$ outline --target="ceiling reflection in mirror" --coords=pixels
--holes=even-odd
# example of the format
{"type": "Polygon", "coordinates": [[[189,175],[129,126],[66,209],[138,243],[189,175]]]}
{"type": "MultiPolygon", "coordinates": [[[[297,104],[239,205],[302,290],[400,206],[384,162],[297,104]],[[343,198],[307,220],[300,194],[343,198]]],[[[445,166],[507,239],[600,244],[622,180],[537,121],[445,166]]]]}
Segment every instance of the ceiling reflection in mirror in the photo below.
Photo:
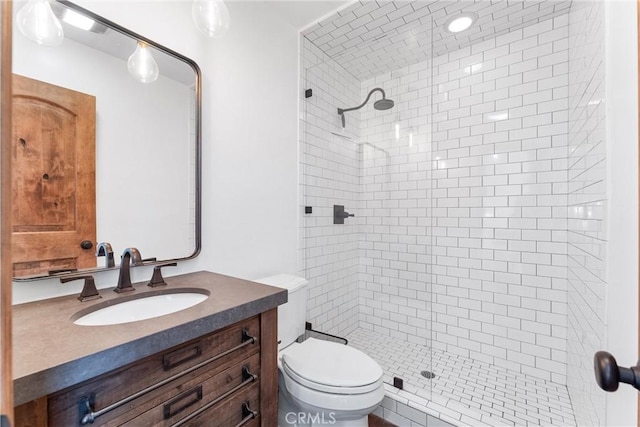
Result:
{"type": "Polygon", "coordinates": [[[51,9],[63,27],[64,39],[57,47],[42,46],[25,36],[16,25],[15,15],[27,2],[15,2],[13,34],[14,113],[13,126],[14,162],[12,184],[14,211],[14,278],[19,279],[40,278],[86,270],[91,271],[105,267],[105,259],[94,256],[98,242],[109,242],[114,252],[117,266],[123,249],[137,247],[144,259],[175,260],[196,256],[200,247],[200,72],[193,61],[69,2],[50,1],[51,9]],[[53,99],[58,92],[94,101],[95,107],[76,112],[66,104],[53,99]],[[142,47],[157,65],[157,78],[152,76],[134,53],[142,47]],[[82,173],[95,175],[93,190],[78,178],[82,173]],[[82,125],[84,131],[95,128],[90,137],[80,135],[80,119],[93,125],[82,125]],[[94,233],[77,230],[83,221],[93,225],[94,233]],[[23,84],[26,88],[15,89],[17,78],[23,84]],[[92,161],[83,151],[90,151],[96,155],[92,161]],[[63,240],[55,240],[56,233],[66,235],[63,240]],[[152,77],[147,83],[142,76],[145,72],[152,77]],[[70,119],[61,119],[67,112],[70,119]],[[81,197],[83,191],[91,194],[81,197]]]}

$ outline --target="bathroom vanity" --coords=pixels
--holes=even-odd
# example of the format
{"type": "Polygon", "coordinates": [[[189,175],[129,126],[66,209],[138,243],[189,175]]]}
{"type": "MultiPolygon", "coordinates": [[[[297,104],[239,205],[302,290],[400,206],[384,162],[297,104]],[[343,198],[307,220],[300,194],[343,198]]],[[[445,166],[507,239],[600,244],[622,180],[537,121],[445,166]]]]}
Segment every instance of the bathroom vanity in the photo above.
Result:
{"type": "Polygon", "coordinates": [[[210,295],[204,302],[178,312],[145,320],[105,326],[81,326],[73,323],[79,314],[100,306],[116,304],[123,298],[130,299],[152,295],[159,291],[141,283],[135,284],[136,291],[124,297],[109,289],[101,290],[102,299],[82,303],[72,296],[14,306],[14,368],[15,418],[17,426],[70,426],[87,424],[104,425],[268,426],[277,424],[277,306],[287,301],[286,290],[207,272],[199,272],[167,278],[166,292],[197,289],[210,295]]]}

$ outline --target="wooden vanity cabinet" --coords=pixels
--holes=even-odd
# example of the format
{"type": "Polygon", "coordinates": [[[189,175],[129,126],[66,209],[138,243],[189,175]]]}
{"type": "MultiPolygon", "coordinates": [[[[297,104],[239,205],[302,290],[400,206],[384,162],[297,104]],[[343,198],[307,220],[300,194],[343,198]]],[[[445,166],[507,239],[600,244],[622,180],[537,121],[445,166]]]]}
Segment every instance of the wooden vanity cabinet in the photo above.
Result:
{"type": "Polygon", "coordinates": [[[95,414],[117,402],[124,403],[96,417],[91,425],[98,426],[221,426],[277,426],[277,308],[258,315],[241,321],[218,331],[169,349],[77,385],[22,405],[15,408],[16,425],[27,427],[68,427],[81,425],[82,409],[88,401],[95,414]]]}

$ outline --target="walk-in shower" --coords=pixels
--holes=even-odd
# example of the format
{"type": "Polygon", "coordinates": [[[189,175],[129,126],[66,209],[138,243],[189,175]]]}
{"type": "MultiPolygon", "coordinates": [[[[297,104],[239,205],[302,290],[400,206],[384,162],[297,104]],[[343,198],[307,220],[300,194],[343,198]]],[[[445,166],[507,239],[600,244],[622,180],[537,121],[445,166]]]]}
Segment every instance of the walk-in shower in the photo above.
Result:
{"type": "Polygon", "coordinates": [[[373,88],[368,94],[365,100],[359,106],[350,108],[338,108],[337,111],[341,117],[342,127],[345,128],[345,118],[344,114],[345,112],[358,110],[364,107],[368,103],[370,98],[374,92],[378,91],[382,93],[382,98],[374,102],[374,109],[382,111],[390,109],[394,107],[394,101],[386,98],[385,91],[381,88],[373,88]]]}
{"type": "Polygon", "coordinates": [[[604,99],[603,1],[469,1],[355,2],[302,32],[302,89],[313,89],[313,97],[303,99],[304,117],[301,127],[301,189],[304,206],[313,206],[313,213],[303,216],[301,268],[310,284],[308,320],[315,329],[349,338],[349,344],[365,351],[384,367],[388,398],[381,414],[400,425],[425,425],[429,416],[457,425],[603,425],[604,400],[593,379],[591,358],[605,335],[592,333],[606,316],[595,295],[600,295],[600,253],[605,249],[597,231],[603,220],[603,169],[592,166],[606,164],[606,150],[598,150],[605,114],[604,99]],[[453,34],[445,28],[452,15],[471,14],[477,18],[468,29],[453,34]],[[343,225],[333,226],[333,205],[341,205],[356,215],[343,225]],[[374,95],[383,96],[370,108],[363,108],[374,95]],[[345,113],[349,112],[349,126],[345,127],[345,113]]]}

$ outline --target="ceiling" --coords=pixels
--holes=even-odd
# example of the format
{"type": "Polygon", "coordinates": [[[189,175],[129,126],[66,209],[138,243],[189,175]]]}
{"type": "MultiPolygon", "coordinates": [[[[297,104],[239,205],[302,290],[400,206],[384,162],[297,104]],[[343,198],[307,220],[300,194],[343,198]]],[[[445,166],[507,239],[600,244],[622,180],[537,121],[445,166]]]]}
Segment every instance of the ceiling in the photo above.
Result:
{"type": "Polygon", "coordinates": [[[264,2],[274,9],[284,20],[288,22],[294,27],[298,29],[302,29],[311,24],[316,22],[320,19],[349,3],[349,0],[327,0],[323,1],[311,0],[291,0],[287,1],[275,0],[267,0],[264,2]]]}
{"type": "Polygon", "coordinates": [[[437,56],[567,13],[572,0],[448,0],[384,1],[361,0],[351,4],[303,31],[303,35],[358,79],[363,80],[423,61],[433,56],[437,56]],[[444,28],[445,23],[451,16],[462,12],[473,12],[479,17],[474,25],[467,30],[456,34],[449,33],[444,28]]]}

